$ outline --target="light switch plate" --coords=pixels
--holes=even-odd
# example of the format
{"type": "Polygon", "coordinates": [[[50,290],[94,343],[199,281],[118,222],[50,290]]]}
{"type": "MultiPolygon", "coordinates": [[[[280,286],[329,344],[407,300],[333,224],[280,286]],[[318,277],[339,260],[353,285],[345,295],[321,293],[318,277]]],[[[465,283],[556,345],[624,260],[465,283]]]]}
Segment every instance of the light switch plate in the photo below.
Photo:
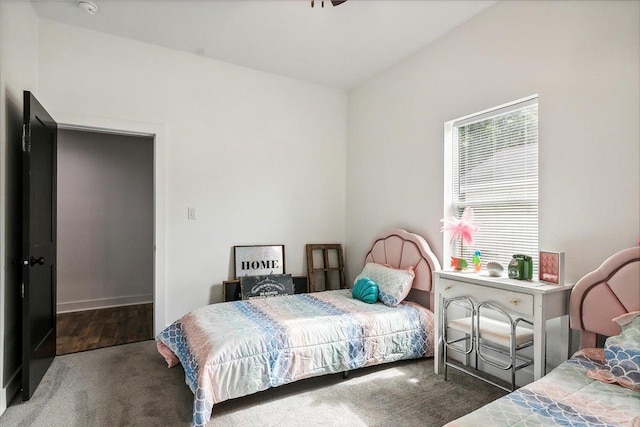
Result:
{"type": "Polygon", "coordinates": [[[188,219],[191,220],[195,220],[196,218],[196,209],[193,207],[188,207],[188,219]]]}

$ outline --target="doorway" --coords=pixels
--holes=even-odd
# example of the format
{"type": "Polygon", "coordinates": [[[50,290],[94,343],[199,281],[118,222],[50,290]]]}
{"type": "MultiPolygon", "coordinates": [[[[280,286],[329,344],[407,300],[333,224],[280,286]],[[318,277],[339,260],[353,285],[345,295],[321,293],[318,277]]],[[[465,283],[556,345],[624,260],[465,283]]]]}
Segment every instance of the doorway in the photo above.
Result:
{"type": "Polygon", "coordinates": [[[153,339],[154,263],[154,136],[135,135],[83,129],[64,128],[58,130],[58,232],[57,355],[144,340],[153,339]]]}

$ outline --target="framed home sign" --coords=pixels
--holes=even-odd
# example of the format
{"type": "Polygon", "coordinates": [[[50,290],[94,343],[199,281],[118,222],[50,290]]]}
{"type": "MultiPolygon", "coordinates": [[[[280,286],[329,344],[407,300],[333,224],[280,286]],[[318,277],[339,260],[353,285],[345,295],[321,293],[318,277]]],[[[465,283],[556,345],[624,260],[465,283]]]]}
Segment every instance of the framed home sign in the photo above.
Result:
{"type": "Polygon", "coordinates": [[[260,276],[274,274],[285,274],[284,245],[260,245],[258,246],[234,246],[234,274],[236,279],[246,276],[260,276]]]}
{"type": "Polygon", "coordinates": [[[564,285],[564,252],[556,252],[540,251],[539,256],[539,281],[557,285],[564,285]]]}

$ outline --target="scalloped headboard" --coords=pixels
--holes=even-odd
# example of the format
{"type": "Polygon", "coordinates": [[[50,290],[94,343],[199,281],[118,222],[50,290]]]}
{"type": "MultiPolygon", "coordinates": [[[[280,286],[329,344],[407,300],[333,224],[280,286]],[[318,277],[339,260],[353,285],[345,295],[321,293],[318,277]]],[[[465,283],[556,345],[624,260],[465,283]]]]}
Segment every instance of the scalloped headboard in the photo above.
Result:
{"type": "Polygon", "coordinates": [[[596,347],[596,341],[597,335],[612,336],[620,333],[620,326],[611,319],[629,312],[640,311],[640,246],[626,249],[616,253],[603,262],[597,269],[589,273],[577,282],[571,293],[570,302],[570,318],[571,328],[581,331],[580,348],[596,347]]]}
{"type": "Polygon", "coordinates": [[[413,267],[415,274],[412,289],[430,292],[430,308],[433,309],[434,296],[432,292],[432,272],[440,269],[440,264],[426,240],[421,236],[402,229],[393,229],[386,232],[379,234],[374,237],[364,258],[363,264],[370,262],[389,265],[394,268],[403,269],[413,267]]]}

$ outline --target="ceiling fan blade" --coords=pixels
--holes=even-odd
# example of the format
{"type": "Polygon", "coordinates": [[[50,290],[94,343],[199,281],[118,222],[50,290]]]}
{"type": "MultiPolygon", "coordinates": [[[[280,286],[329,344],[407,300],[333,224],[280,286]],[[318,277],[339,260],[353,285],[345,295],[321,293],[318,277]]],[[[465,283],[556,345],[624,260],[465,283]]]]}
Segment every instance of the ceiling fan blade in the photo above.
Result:
{"type": "Polygon", "coordinates": [[[347,1],[348,0],[331,0],[331,2],[333,6],[337,6],[347,1]]]}

